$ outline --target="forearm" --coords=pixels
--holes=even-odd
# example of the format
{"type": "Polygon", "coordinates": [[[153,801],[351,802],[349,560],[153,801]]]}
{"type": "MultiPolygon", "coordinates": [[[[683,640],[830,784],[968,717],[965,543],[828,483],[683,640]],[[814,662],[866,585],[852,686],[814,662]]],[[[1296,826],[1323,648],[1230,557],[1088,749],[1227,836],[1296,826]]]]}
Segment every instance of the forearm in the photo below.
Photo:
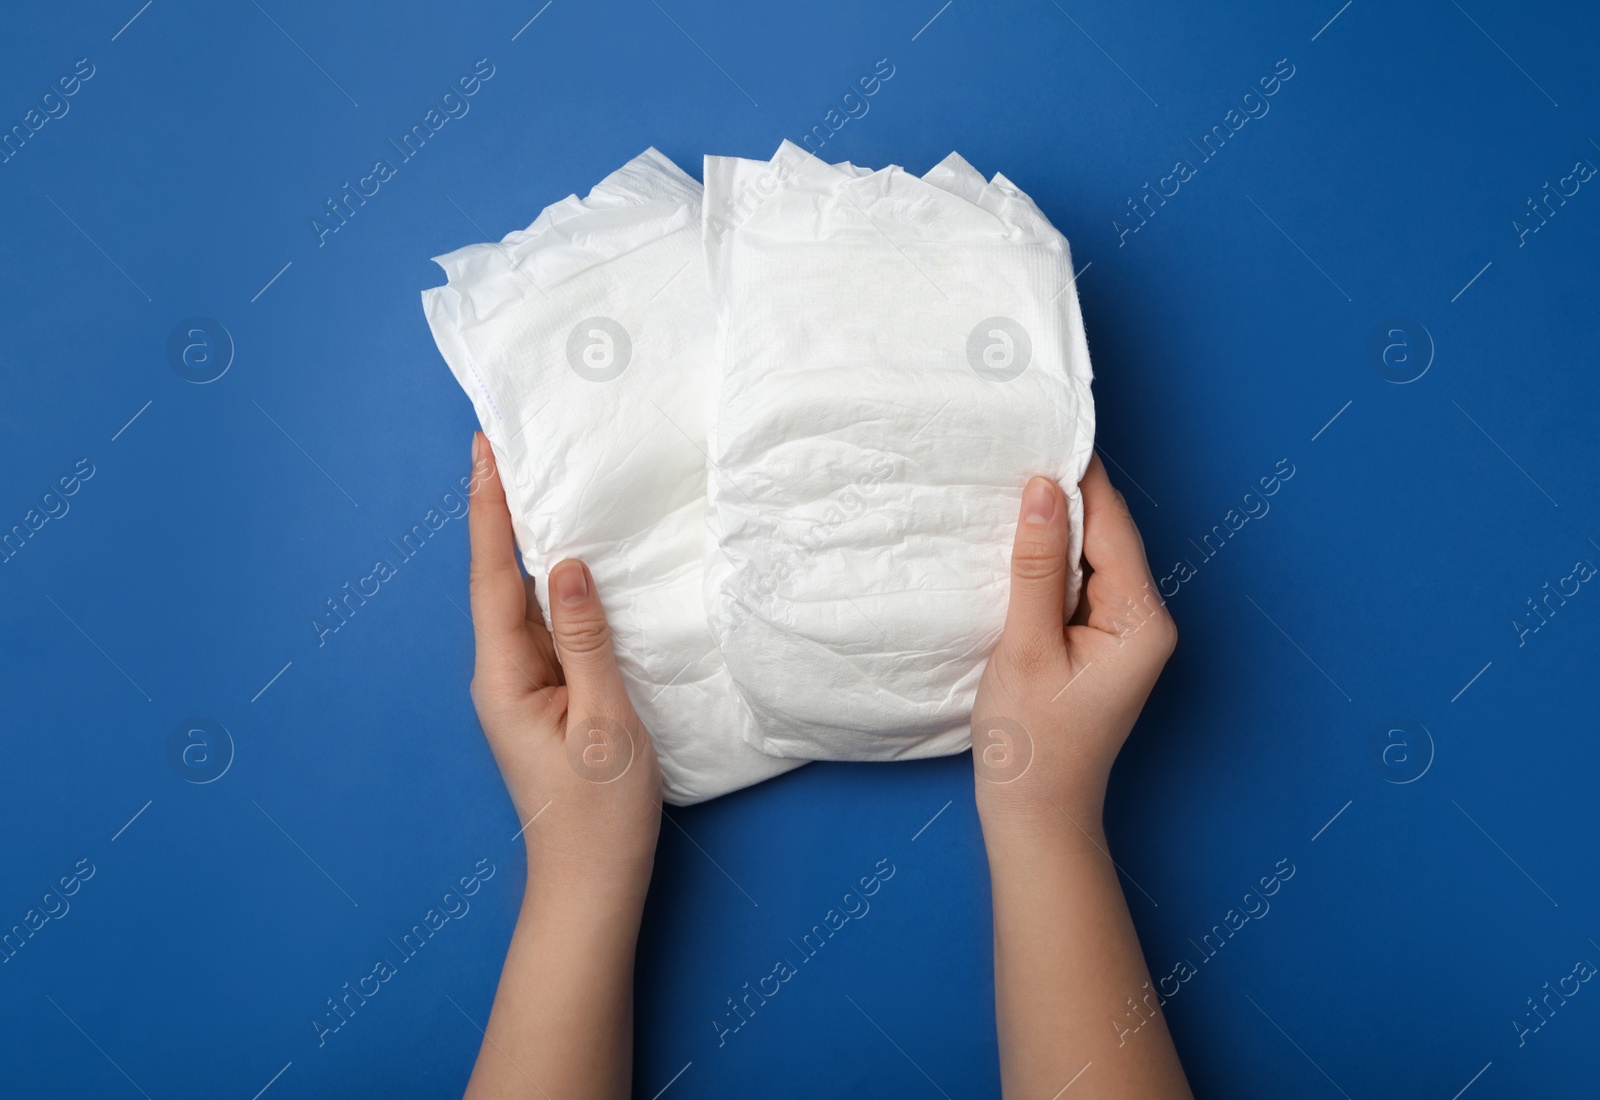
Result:
{"type": "Polygon", "coordinates": [[[1076,824],[1061,812],[1054,821],[1020,829],[986,823],[994,912],[996,1007],[1004,1095],[1055,1097],[1072,1081],[1084,1095],[1155,1100],[1191,1096],[1156,997],[1150,996],[1149,975],[1097,815],[1078,815],[1076,824]],[[1135,1009],[1148,1021],[1129,1032],[1135,1009]]]}
{"type": "Polygon", "coordinates": [[[470,1099],[627,1097],[630,1091],[632,1046],[633,966],[643,900],[569,890],[541,890],[532,882],[509,947],[485,1037],[466,1095],[470,1099]]]}

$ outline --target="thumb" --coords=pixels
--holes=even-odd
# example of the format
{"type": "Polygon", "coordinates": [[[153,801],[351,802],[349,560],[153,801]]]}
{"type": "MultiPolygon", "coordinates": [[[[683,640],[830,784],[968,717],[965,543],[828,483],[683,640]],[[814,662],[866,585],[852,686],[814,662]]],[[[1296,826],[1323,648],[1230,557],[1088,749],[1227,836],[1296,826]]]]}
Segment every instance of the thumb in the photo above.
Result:
{"type": "Polygon", "coordinates": [[[600,715],[622,717],[632,710],[616,663],[612,636],[592,576],[586,565],[577,559],[565,559],[551,570],[549,581],[553,636],[570,700],[569,713],[581,719],[600,715]]]}
{"type": "Polygon", "coordinates": [[[1060,486],[1048,477],[1033,477],[1024,490],[1011,561],[1010,596],[1002,641],[1014,653],[1041,655],[1063,645],[1065,629],[1064,606],[1068,573],[1067,554],[1069,542],[1067,506],[1060,486]]]}

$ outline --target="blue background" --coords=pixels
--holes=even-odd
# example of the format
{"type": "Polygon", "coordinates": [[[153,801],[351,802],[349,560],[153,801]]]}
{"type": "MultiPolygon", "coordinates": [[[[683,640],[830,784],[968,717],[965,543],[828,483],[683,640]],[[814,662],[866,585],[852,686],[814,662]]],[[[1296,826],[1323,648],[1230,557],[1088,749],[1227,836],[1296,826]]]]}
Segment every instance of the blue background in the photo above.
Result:
{"type": "MultiPolygon", "coordinates": [[[[1114,773],[1107,825],[1153,975],[1194,966],[1164,1010],[1199,1096],[1569,1096],[1594,1088],[1600,988],[1588,983],[1535,1033],[1526,1000],[1600,953],[1594,717],[1600,593],[1592,580],[1538,625],[1525,603],[1600,554],[1596,284],[1600,179],[1533,219],[1526,202],[1600,154],[1593,10],[1501,0],[1203,5],[1066,2],[743,5],[696,0],[368,5],[98,1],[0,15],[0,125],[13,126],[82,57],[95,73],[0,169],[4,396],[0,406],[0,530],[64,505],[0,565],[0,926],[16,926],[81,859],[95,872],[0,968],[5,1095],[314,1097],[455,1095],[466,1083],[524,880],[517,822],[470,708],[465,524],[454,520],[322,646],[311,620],[467,473],[472,413],[429,339],[417,292],[442,280],[428,257],[511,230],[653,144],[697,176],[703,152],[761,157],[810,132],[879,58],[895,73],[819,153],[924,171],[953,149],[1024,187],[1072,241],[1095,368],[1100,436],[1161,578],[1183,559],[1195,570],[1170,600],[1183,640],[1114,773]],[[483,57],[495,74],[447,126],[321,245],[310,221],[483,57]],[[324,1046],[311,1022],[482,859],[495,876],[324,1046]],[[219,322],[236,348],[227,374],[197,386],[169,365],[168,333],[192,316],[219,322]],[[193,715],[227,727],[237,755],[214,783],[168,763],[168,734],[193,715]],[[1208,161],[1194,147],[1283,58],[1295,73],[1208,161]],[[1212,559],[1196,546],[1283,459],[1295,473],[1212,559]],[[1276,867],[1294,874],[1209,960],[1198,942],[1276,867]],[[1407,385],[1385,379],[1368,344],[1391,320],[1430,369],[1407,385]],[[1433,755],[1374,762],[1373,739],[1405,720],[1429,730],[1433,755]],[[1127,209],[1182,158],[1195,174],[1141,219],[1127,209]],[[95,472],[66,500],[43,497],[82,460],[95,472]]],[[[664,823],[638,971],[637,1095],[976,1096],[997,1095],[988,890],[967,756],[896,766],[815,765],[664,823]],[[864,914],[721,1047],[712,1021],[882,858],[897,869],[864,914]]]]}

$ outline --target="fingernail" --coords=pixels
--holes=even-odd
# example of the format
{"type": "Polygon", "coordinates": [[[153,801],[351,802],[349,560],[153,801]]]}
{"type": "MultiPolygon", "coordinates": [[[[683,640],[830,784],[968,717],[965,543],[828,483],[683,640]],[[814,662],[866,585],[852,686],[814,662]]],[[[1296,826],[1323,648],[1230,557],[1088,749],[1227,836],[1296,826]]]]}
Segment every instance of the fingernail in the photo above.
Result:
{"type": "Polygon", "coordinates": [[[556,571],[551,578],[557,597],[564,605],[575,605],[581,603],[588,597],[589,589],[586,571],[580,563],[575,562],[556,571]]]}
{"type": "Polygon", "coordinates": [[[1023,517],[1026,522],[1032,524],[1046,524],[1052,519],[1055,511],[1057,494],[1049,478],[1035,477],[1030,480],[1026,486],[1023,501],[1023,517]]]}

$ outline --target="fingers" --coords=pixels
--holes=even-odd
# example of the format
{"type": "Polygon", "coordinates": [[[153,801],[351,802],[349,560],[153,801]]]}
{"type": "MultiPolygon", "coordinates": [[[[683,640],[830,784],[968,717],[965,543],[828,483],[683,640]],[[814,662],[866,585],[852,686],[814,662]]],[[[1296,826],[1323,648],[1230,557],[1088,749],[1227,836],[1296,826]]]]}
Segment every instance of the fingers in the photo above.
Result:
{"type": "Polygon", "coordinates": [[[1066,499],[1058,484],[1050,478],[1033,477],[1025,487],[1012,554],[1010,594],[1002,644],[1015,657],[1025,661],[1064,645],[1064,604],[1068,573],[1067,554],[1069,537],[1066,499]]]}
{"type": "Polygon", "coordinates": [[[1084,505],[1084,555],[1089,564],[1113,594],[1133,596],[1151,580],[1142,541],[1123,497],[1111,484],[1097,452],[1092,457],[1080,486],[1084,505]]]}
{"type": "Polygon", "coordinates": [[[469,526],[471,547],[470,590],[472,619],[477,632],[477,665],[479,673],[510,674],[535,689],[551,683],[547,663],[541,659],[528,632],[525,620],[526,599],[521,573],[515,558],[515,547],[509,511],[492,450],[482,432],[473,434],[474,491],[469,494],[469,526]]]}
{"type": "Polygon", "coordinates": [[[580,718],[619,717],[632,712],[616,661],[611,633],[592,576],[585,564],[577,559],[565,559],[553,568],[549,576],[550,600],[555,643],[570,697],[569,712],[580,718]]]}
{"type": "Polygon", "coordinates": [[[525,591],[525,628],[532,637],[533,643],[543,661],[550,671],[549,680],[556,684],[564,684],[559,659],[537,595],[536,579],[526,575],[523,579],[525,591]]]}
{"type": "Polygon", "coordinates": [[[1084,505],[1084,556],[1093,572],[1085,584],[1089,602],[1088,626],[1125,635],[1131,622],[1142,624],[1152,617],[1163,624],[1159,633],[1165,636],[1171,623],[1148,566],[1142,540],[1123,497],[1111,484],[1103,464],[1097,452],[1092,457],[1080,486],[1084,505]]]}

